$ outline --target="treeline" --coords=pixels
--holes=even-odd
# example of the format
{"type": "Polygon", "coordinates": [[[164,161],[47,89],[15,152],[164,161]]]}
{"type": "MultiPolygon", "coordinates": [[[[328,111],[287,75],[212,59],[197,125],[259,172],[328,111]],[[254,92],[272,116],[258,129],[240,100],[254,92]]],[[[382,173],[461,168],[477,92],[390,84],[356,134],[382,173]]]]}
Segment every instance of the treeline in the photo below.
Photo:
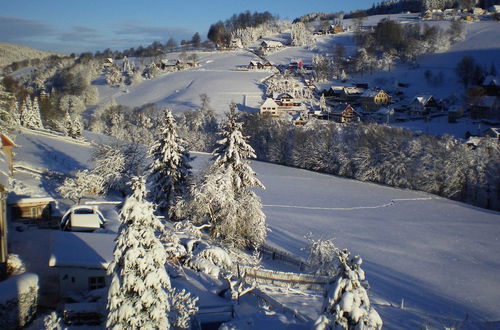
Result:
{"type": "Polygon", "coordinates": [[[318,121],[305,127],[294,126],[284,121],[251,115],[244,115],[244,131],[260,160],[322,172],[360,180],[390,185],[396,187],[423,191],[486,208],[500,210],[500,144],[493,139],[482,139],[478,147],[471,149],[458,140],[449,136],[438,137],[429,135],[418,134],[405,129],[372,124],[346,126],[328,122],[318,121]]]}
{"type": "MultiPolygon", "coordinates": [[[[315,121],[305,126],[292,126],[288,121],[262,117],[256,114],[241,114],[244,134],[255,151],[258,160],[306,169],[364,181],[426,192],[489,209],[500,210],[500,144],[494,139],[481,139],[477,147],[472,148],[450,136],[439,137],[417,133],[406,129],[374,124],[345,125],[324,121],[315,121]]],[[[89,127],[92,131],[108,134],[124,140],[149,145],[153,140],[160,123],[160,108],[154,104],[134,109],[121,106],[111,107],[95,116],[89,127]]],[[[216,144],[219,124],[206,96],[201,95],[201,109],[194,109],[176,116],[179,134],[187,143],[188,150],[211,152],[216,144]]]]}
{"type": "Polygon", "coordinates": [[[239,14],[235,14],[225,21],[219,21],[211,25],[207,34],[207,38],[218,46],[226,46],[229,42],[231,38],[231,33],[239,29],[245,29],[251,27],[255,27],[272,22],[278,19],[278,17],[273,15],[267,11],[262,13],[246,11],[239,14]]]}

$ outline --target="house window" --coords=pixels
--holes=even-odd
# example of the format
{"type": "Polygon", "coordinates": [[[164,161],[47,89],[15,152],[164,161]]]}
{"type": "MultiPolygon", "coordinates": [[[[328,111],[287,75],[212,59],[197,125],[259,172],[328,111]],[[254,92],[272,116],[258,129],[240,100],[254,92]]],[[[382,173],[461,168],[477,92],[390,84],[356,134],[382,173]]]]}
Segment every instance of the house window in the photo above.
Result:
{"type": "Polygon", "coordinates": [[[102,277],[89,277],[89,290],[99,289],[100,288],[104,288],[105,286],[105,277],[101,276],[102,277]]]}

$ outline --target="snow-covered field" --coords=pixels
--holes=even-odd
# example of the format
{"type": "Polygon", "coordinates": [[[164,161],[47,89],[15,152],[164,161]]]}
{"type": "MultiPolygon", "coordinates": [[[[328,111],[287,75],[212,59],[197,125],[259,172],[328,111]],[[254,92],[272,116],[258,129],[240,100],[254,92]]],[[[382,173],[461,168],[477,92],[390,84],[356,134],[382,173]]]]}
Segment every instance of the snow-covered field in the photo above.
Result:
{"type": "MultiPolygon", "coordinates": [[[[305,257],[305,252],[301,250],[306,244],[305,234],[311,232],[317,237],[336,238],[337,247],[346,248],[363,257],[365,270],[370,284],[372,298],[388,329],[418,328],[427,323],[439,326],[451,320],[461,320],[467,318],[464,328],[476,328],[486,323],[500,320],[498,297],[500,292],[500,260],[496,257],[500,248],[500,213],[474,207],[420,192],[396,189],[267,163],[253,162],[253,167],[267,189],[258,192],[262,199],[268,225],[272,231],[268,235],[268,243],[282,248],[292,253],[305,257]],[[398,309],[401,303],[404,298],[404,309],[398,309]]],[[[33,133],[23,133],[17,136],[16,142],[22,146],[16,150],[17,159],[36,167],[67,173],[67,163],[74,161],[75,167],[91,166],[88,147],[33,133]],[[66,159],[61,163],[50,160],[50,153],[45,152],[57,148],[58,159],[66,159]]],[[[300,308],[300,299],[295,295],[283,295],[281,302],[288,303],[294,308],[300,308]]],[[[208,160],[208,154],[196,154],[195,167],[198,168],[208,160]]],[[[23,173],[24,185],[39,185],[37,179],[23,173]]],[[[321,306],[320,301],[312,299],[318,302],[317,311],[321,306]]],[[[49,188],[50,184],[36,189],[49,188]]]]}
{"type": "Polygon", "coordinates": [[[110,87],[106,85],[98,85],[102,103],[114,98],[116,103],[134,107],[150,103],[154,103],[172,108],[173,112],[180,112],[190,109],[197,109],[200,104],[200,94],[207,94],[210,99],[210,106],[219,114],[226,112],[231,101],[242,105],[246,102],[247,107],[258,108],[262,99],[263,91],[261,87],[261,81],[271,75],[271,72],[249,72],[233,71],[239,67],[246,67],[253,60],[259,60],[254,54],[242,51],[227,52],[197,53],[200,67],[178,72],[165,74],[154,79],[145,81],[137,85],[118,88],[110,87]]]}

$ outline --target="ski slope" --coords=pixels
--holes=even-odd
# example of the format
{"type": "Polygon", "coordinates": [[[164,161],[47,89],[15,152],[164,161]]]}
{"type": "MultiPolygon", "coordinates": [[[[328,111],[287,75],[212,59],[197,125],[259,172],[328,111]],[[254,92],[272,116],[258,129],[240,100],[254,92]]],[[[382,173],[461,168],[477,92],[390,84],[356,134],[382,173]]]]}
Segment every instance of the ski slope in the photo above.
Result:
{"type": "MultiPolygon", "coordinates": [[[[305,251],[300,250],[306,245],[305,235],[310,232],[317,238],[334,238],[338,248],[347,248],[364,259],[364,269],[371,287],[372,300],[383,319],[385,327],[390,329],[419,328],[426,322],[440,327],[447,320],[461,320],[467,317],[464,329],[474,329],[488,322],[499,321],[500,265],[500,213],[474,207],[421,192],[397,189],[273,164],[253,161],[252,166],[267,189],[257,191],[261,197],[269,228],[268,243],[306,258],[305,251]],[[404,309],[394,308],[404,300],[404,309]]],[[[16,141],[21,147],[16,150],[16,159],[32,167],[66,173],[69,169],[67,165],[72,160],[76,168],[92,166],[88,146],[67,142],[66,140],[25,131],[17,136],[16,141]],[[66,162],[52,161],[48,149],[66,162]]],[[[16,179],[22,179],[27,191],[39,192],[45,187],[45,195],[54,196],[54,187],[47,183],[40,185],[39,179],[17,172],[16,179]]],[[[198,171],[208,160],[210,155],[197,153],[194,166],[198,171]]]]}

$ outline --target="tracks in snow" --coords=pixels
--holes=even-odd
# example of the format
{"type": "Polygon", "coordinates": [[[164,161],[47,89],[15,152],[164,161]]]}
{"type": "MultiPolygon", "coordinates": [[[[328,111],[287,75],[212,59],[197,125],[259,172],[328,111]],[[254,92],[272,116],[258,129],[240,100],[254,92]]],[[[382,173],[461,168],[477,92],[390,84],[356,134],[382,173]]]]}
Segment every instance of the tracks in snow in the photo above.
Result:
{"type": "Polygon", "coordinates": [[[412,201],[425,201],[432,200],[432,197],[424,197],[420,198],[416,198],[398,199],[393,199],[388,203],[379,205],[371,206],[347,207],[330,208],[328,207],[311,207],[307,206],[287,205],[271,205],[263,204],[263,207],[284,208],[304,209],[309,210],[320,210],[343,211],[348,211],[368,209],[376,209],[394,206],[397,202],[412,201]]]}

